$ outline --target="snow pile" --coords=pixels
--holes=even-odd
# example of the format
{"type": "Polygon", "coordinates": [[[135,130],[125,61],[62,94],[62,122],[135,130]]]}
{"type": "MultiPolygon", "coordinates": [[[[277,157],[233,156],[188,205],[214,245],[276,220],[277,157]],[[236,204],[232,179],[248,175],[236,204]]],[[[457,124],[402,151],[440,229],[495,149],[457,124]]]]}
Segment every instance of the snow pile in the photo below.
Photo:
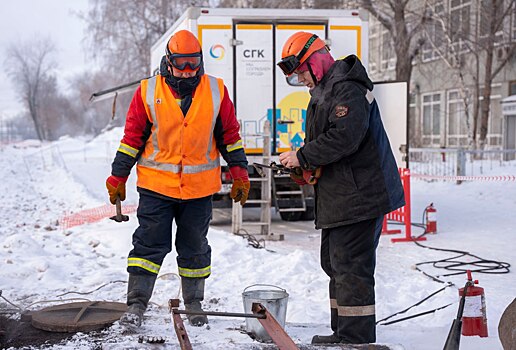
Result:
{"type": "MultiPolygon", "coordinates": [[[[136,215],[130,215],[130,222],[117,224],[108,219],[64,231],[57,222],[65,212],[74,212],[107,204],[107,195],[103,185],[123,130],[117,128],[91,141],[66,138],[50,144],[26,143],[2,147],[0,153],[4,165],[0,170],[2,200],[0,204],[0,238],[1,254],[0,285],[4,296],[15,304],[33,309],[51,304],[43,301],[81,297],[92,300],[125,301],[126,283],[126,258],[131,246],[131,236],[137,224],[136,215]],[[92,292],[84,296],[69,292],[75,292],[92,292]]],[[[328,280],[319,266],[319,238],[317,234],[300,232],[307,237],[308,244],[296,244],[296,240],[267,243],[268,250],[251,248],[242,238],[212,227],[209,236],[212,253],[212,275],[206,282],[205,308],[214,311],[243,312],[242,293],[246,287],[263,282],[286,289],[289,294],[286,330],[296,343],[309,343],[313,334],[329,334],[329,305],[327,289],[328,280]]],[[[458,185],[451,183],[412,181],[413,221],[419,221],[424,208],[432,201],[438,211],[438,234],[430,235],[424,245],[467,251],[486,259],[514,262],[516,187],[514,182],[475,182],[458,185]]],[[[377,318],[381,319],[402,310],[445,286],[412,269],[416,263],[450,257],[447,253],[421,248],[412,243],[390,243],[390,237],[384,236],[381,240],[377,260],[377,318]]],[[[387,344],[394,349],[433,349],[442,347],[458,306],[458,288],[465,284],[465,275],[440,277],[455,284],[413,310],[394,319],[454,303],[449,307],[432,314],[388,326],[377,326],[378,343],[387,344]]],[[[180,286],[173,252],[165,260],[140,335],[154,335],[164,337],[169,348],[178,348],[167,306],[168,299],[178,296],[180,286]]],[[[501,349],[497,329],[499,319],[506,306],[513,300],[516,279],[512,273],[499,275],[474,274],[485,289],[489,330],[489,338],[463,337],[460,346],[465,349],[501,349]]],[[[241,331],[245,323],[243,319],[211,318],[207,328],[186,327],[195,349],[231,349],[246,344],[257,344],[241,331]]],[[[101,334],[105,347],[114,349],[135,346],[139,335],[125,335],[116,323],[101,334]]],[[[90,335],[80,334],[52,349],[86,349],[96,341],[90,335]]],[[[493,175],[516,175],[516,163],[488,170],[493,175]]],[[[137,203],[134,173],[128,184],[128,203],[137,203]]],[[[449,271],[422,266],[431,275],[442,275],[449,271]]],[[[11,307],[2,301],[0,307],[11,307]]]]}

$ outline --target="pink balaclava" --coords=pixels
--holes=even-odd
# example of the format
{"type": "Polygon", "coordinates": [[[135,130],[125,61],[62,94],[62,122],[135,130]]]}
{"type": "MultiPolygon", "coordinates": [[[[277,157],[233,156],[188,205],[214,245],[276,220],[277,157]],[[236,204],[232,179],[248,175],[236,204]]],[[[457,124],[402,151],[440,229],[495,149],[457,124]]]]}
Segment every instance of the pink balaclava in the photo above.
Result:
{"type": "Polygon", "coordinates": [[[317,80],[315,82],[316,86],[328,71],[335,61],[329,52],[324,49],[313,53],[297,70],[303,72],[308,70],[308,66],[307,63],[309,63],[312,70],[313,74],[317,80]]]}

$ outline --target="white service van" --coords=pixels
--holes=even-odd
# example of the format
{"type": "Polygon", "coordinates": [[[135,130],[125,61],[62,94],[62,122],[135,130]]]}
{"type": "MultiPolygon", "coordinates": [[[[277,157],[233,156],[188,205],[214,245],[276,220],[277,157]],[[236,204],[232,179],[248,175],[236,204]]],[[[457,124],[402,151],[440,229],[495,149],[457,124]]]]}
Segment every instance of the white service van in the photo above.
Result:
{"type": "MultiPolygon", "coordinates": [[[[262,134],[265,121],[269,120],[271,127],[271,152],[273,156],[285,151],[300,147],[304,141],[306,108],[310,97],[307,88],[298,84],[295,75],[287,80],[276,64],[281,58],[282,46],[288,37],[298,31],[306,31],[316,34],[327,43],[334,58],[342,58],[350,54],[357,55],[367,69],[368,63],[368,16],[365,11],[357,10],[281,9],[249,9],[201,8],[191,7],[175,23],[151,48],[151,73],[157,73],[168,40],[176,31],[187,29],[196,35],[202,45],[205,73],[223,78],[236,109],[236,114],[241,126],[241,136],[250,164],[261,161],[264,148],[262,134]]],[[[388,132],[393,149],[401,167],[402,159],[398,146],[406,144],[407,100],[406,83],[401,83],[392,88],[382,87],[373,91],[379,103],[383,119],[387,130],[389,116],[382,104],[393,112],[393,130],[388,132]],[[391,97],[386,101],[381,101],[377,90],[388,91],[391,97]]],[[[301,192],[292,181],[282,181],[277,177],[273,183],[273,201],[282,218],[288,220],[313,219],[313,189],[306,185],[301,192]],[[277,196],[283,192],[293,192],[290,196],[277,196]]],[[[229,207],[231,203],[228,196],[229,176],[223,172],[223,191],[214,197],[214,207],[229,207]]],[[[260,190],[252,187],[250,198],[260,196],[260,190]]],[[[250,167],[250,176],[256,176],[254,170],[250,167]]]]}

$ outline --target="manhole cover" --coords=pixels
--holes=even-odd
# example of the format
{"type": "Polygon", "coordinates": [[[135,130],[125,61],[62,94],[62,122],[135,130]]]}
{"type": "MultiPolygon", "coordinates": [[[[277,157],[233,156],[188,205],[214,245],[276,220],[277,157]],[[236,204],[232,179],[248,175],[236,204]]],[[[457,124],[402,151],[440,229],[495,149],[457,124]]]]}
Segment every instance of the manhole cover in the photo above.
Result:
{"type": "Polygon", "coordinates": [[[35,328],[53,332],[86,332],[103,328],[118,320],[127,309],[127,305],[122,303],[114,302],[93,301],[91,302],[82,302],[63,304],[45,308],[41,310],[36,311],[31,314],[32,318],[31,323],[35,328]]]}

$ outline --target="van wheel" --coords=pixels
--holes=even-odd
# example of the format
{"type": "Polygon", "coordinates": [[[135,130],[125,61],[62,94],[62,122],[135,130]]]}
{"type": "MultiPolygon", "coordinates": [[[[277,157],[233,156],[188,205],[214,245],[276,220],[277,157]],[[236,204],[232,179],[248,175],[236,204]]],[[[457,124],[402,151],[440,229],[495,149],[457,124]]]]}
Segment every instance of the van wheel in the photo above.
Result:
{"type": "Polygon", "coordinates": [[[305,221],[311,221],[315,219],[315,215],[314,208],[315,207],[310,206],[306,207],[306,211],[300,213],[302,214],[300,220],[305,221]]]}
{"type": "Polygon", "coordinates": [[[301,220],[301,219],[303,212],[297,211],[293,211],[295,212],[280,212],[280,216],[282,220],[287,221],[297,221],[301,220]]]}

